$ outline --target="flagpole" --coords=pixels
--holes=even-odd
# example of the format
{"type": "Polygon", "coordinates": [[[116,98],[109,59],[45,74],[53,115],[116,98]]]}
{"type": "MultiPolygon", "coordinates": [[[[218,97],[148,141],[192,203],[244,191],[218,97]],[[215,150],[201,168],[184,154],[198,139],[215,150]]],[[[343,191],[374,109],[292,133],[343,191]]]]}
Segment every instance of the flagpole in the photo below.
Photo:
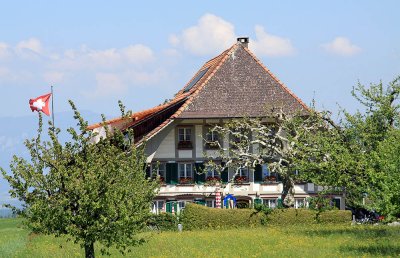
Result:
{"type": "Polygon", "coordinates": [[[51,95],[52,99],[52,113],[51,111],[52,115],[52,118],[53,128],[55,128],[54,117],[54,102],[53,104],[54,96],[53,91],[53,87],[51,84],[51,93],[52,97],[51,95]]]}

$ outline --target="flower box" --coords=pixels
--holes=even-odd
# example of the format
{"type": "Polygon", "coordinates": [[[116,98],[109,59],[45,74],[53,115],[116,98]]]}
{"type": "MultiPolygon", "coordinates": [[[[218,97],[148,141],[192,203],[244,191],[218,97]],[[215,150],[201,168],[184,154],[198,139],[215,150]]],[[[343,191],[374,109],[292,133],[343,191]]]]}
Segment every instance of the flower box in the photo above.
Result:
{"type": "Polygon", "coordinates": [[[179,184],[191,184],[193,183],[193,179],[190,177],[181,177],[179,180],[179,184]]]}
{"type": "Polygon", "coordinates": [[[191,149],[193,148],[192,143],[191,141],[179,141],[178,144],[178,149],[191,149]]]}
{"type": "Polygon", "coordinates": [[[234,183],[237,184],[241,184],[246,183],[248,182],[248,178],[245,176],[237,176],[236,178],[235,176],[234,183]]]}
{"type": "Polygon", "coordinates": [[[213,186],[219,183],[221,183],[221,178],[219,177],[214,177],[210,176],[206,178],[206,182],[204,182],[208,185],[213,186]]]}

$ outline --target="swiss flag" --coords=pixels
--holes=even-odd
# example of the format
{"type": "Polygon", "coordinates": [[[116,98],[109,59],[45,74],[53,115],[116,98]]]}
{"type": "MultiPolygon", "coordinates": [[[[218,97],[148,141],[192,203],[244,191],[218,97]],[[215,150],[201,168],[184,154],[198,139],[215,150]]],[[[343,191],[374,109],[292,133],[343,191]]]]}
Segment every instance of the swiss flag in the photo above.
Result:
{"type": "Polygon", "coordinates": [[[37,111],[39,112],[40,111],[47,115],[48,116],[50,115],[49,106],[49,102],[51,95],[51,93],[49,93],[38,97],[34,99],[31,99],[29,100],[30,108],[32,111],[32,112],[37,111]]]}

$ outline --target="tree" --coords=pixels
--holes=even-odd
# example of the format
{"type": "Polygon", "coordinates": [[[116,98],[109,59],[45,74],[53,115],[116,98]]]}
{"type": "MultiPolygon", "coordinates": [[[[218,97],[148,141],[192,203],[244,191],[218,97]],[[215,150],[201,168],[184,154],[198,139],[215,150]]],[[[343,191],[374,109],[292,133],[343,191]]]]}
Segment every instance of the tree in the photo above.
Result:
{"type": "Polygon", "coordinates": [[[292,131],[287,131],[287,121],[291,120],[293,116],[288,116],[279,111],[271,115],[260,118],[252,118],[234,119],[222,125],[215,126],[211,130],[219,135],[228,137],[228,146],[223,147],[219,141],[211,142],[206,143],[210,145],[215,145],[216,151],[211,155],[204,154],[210,161],[207,166],[220,172],[229,169],[236,171],[230,180],[233,181],[238,174],[241,168],[254,168],[258,165],[267,164],[270,171],[278,174],[283,184],[282,200],[285,206],[293,205],[294,170],[295,171],[293,160],[295,152],[287,136],[292,131]],[[222,162],[214,162],[214,160],[221,160],[222,162]]]}
{"type": "MultiPolygon", "coordinates": [[[[106,137],[93,144],[93,140],[97,133],[86,129],[88,124],[80,115],[74,104],[70,101],[79,130],[72,128],[67,129],[72,139],[64,144],[57,139],[61,129],[56,129],[50,122],[48,132],[49,140],[42,140],[41,136],[43,127],[42,118],[39,113],[39,124],[38,135],[36,139],[26,140],[25,144],[30,153],[31,161],[14,156],[10,166],[12,174],[8,175],[5,170],[1,169],[3,175],[8,181],[11,187],[10,193],[13,198],[18,198],[22,203],[23,209],[18,211],[24,217],[29,228],[36,232],[58,236],[66,235],[84,248],[86,257],[95,257],[94,242],[100,242],[104,247],[101,251],[106,252],[109,247],[114,246],[122,252],[129,251],[129,247],[142,242],[136,233],[143,228],[150,213],[150,206],[158,188],[158,182],[146,179],[145,174],[145,163],[144,146],[134,146],[132,131],[123,132],[116,130],[112,132],[104,123],[106,137]]],[[[125,115],[124,108],[120,102],[122,114],[125,115]]]]}
{"type": "Polygon", "coordinates": [[[295,162],[301,172],[304,179],[309,180],[321,185],[332,186],[345,192],[348,203],[353,206],[360,206],[364,205],[374,208],[378,208],[387,214],[393,205],[393,201],[397,195],[399,180],[396,169],[392,169],[398,164],[397,158],[398,150],[395,142],[399,129],[399,108],[400,76],[384,87],[382,83],[376,84],[371,84],[369,88],[359,84],[353,89],[352,94],[362,105],[364,109],[351,114],[343,109],[343,117],[337,122],[333,122],[328,112],[312,112],[310,116],[296,125],[300,126],[299,137],[292,139],[297,151],[295,162]],[[367,196],[369,202],[365,202],[367,196]]]}

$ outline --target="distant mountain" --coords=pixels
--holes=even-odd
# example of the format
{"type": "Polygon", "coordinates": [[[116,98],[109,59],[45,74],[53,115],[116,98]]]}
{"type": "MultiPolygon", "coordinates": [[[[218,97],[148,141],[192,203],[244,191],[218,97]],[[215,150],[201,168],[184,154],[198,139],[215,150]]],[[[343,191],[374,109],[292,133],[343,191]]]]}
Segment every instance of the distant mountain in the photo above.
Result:
{"type": "MultiPolygon", "coordinates": [[[[37,136],[38,122],[37,112],[31,115],[22,117],[0,117],[0,166],[7,171],[10,171],[9,166],[11,160],[14,155],[25,158],[29,158],[29,154],[24,145],[25,139],[30,139],[37,136]]],[[[55,113],[55,125],[61,129],[60,138],[61,141],[65,141],[68,137],[67,128],[71,127],[76,127],[76,122],[73,117],[73,111],[67,112],[55,113]]],[[[18,202],[10,198],[8,192],[9,189],[7,181],[0,175],[0,207],[5,203],[17,204],[18,202]]],[[[90,111],[81,111],[81,115],[91,124],[101,121],[101,115],[90,111]]],[[[47,129],[47,123],[50,118],[44,116],[44,125],[47,129]]],[[[43,133],[47,133],[45,129],[43,133]]]]}

